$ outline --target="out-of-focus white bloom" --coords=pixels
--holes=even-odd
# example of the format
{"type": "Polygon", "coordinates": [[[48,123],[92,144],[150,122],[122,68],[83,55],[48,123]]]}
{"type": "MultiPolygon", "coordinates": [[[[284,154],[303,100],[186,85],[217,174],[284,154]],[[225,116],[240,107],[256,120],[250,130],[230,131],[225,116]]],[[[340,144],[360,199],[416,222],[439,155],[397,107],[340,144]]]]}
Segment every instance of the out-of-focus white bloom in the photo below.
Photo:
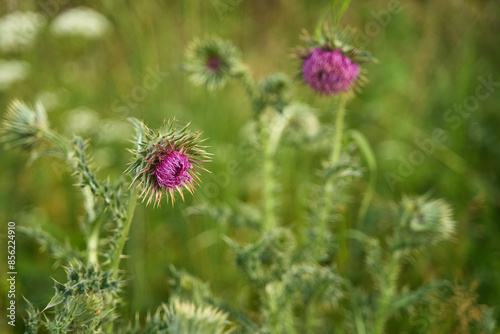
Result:
{"type": "Polygon", "coordinates": [[[18,52],[27,49],[33,45],[36,35],[40,29],[45,25],[46,21],[44,17],[41,14],[29,11],[23,12],[16,11],[0,18],[0,51],[9,52],[18,52]]]}
{"type": "Polygon", "coordinates": [[[102,133],[106,134],[102,139],[103,141],[108,142],[112,142],[116,141],[120,142],[127,142],[130,138],[128,134],[132,131],[132,127],[130,123],[124,121],[116,120],[108,119],[110,120],[103,121],[99,123],[99,129],[102,133]]]}
{"type": "Polygon", "coordinates": [[[111,25],[107,18],[98,12],[90,8],[84,7],[76,7],[63,12],[56,17],[51,26],[52,33],[59,36],[73,36],[78,35],[90,39],[97,39],[102,37],[111,30],[111,25]]]}
{"type": "Polygon", "coordinates": [[[86,107],[78,107],[67,112],[67,126],[69,131],[78,134],[84,134],[98,127],[99,119],[98,113],[86,107]]]}
{"type": "Polygon", "coordinates": [[[5,90],[11,86],[15,82],[20,81],[24,79],[28,76],[30,66],[27,62],[15,60],[0,60],[0,90],[5,90]]]}
{"type": "Polygon", "coordinates": [[[68,99],[69,91],[63,88],[52,90],[44,90],[39,92],[36,96],[35,100],[40,101],[46,110],[51,110],[58,107],[68,99]]]}
{"type": "Polygon", "coordinates": [[[299,103],[294,103],[289,105],[283,110],[283,114],[288,118],[294,130],[303,132],[307,137],[312,138],[317,134],[320,128],[320,123],[318,119],[315,114],[315,110],[309,106],[305,104],[299,103]]]}

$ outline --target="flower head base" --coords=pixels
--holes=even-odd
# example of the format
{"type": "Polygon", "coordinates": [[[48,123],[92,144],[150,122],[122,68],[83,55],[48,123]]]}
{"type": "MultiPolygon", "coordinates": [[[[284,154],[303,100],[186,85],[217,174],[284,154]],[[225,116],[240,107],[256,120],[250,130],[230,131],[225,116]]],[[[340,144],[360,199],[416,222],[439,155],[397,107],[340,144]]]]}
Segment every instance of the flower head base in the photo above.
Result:
{"type": "Polygon", "coordinates": [[[334,95],[342,93],[350,94],[355,88],[359,86],[365,81],[360,64],[364,62],[375,61],[367,52],[360,49],[355,48],[347,43],[353,39],[353,34],[351,30],[347,29],[332,29],[325,25],[322,31],[316,33],[314,38],[304,32],[303,38],[307,44],[307,48],[300,48],[296,50],[296,56],[301,60],[300,67],[300,77],[315,91],[327,95],[334,95]]]}
{"type": "Polygon", "coordinates": [[[307,84],[314,90],[320,93],[328,95],[341,93],[349,89],[358,75],[359,71],[359,65],[353,62],[338,49],[330,50],[316,47],[311,50],[309,54],[304,60],[302,66],[303,77],[307,84]]]}
{"type": "Polygon", "coordinates": [[[191,73],[190,79],[194,84],[201,85],[207,85],[209,89],[216,89],[223,86],[231,76],[235,75],[239,67],[240,62],[236,49],[232,43],[215,37],[204,40],[194,40],[188,47],[186,53],[186,62],[184,65],[184,69],[191,73]]]}
{"type": "Polygon", "coordinates": [[[126,171],[135,175],[134,182],[138,181],[138,187],[142,187],[141,197],[144,201],[147,197],[147,204],[153,201],[158,205],[164,192],[174,203],[175,190],[179,193],[184,201],[183,189],[187,189],[192,194],[195,186],[199,181],[197,169],[207,170],[200,164],[209,160],[209,154],[204,151],[205,146],[199,145],[204,141],[199,139],[199,132],[189,132],[188,125],[179,130],[175,126],[174,122],[166,122],[159,131],[155,132],[148,128],[141,122],[135,119],[131,119],[138,129],[137,149],[133,151],[135,158],[126,171]]]}

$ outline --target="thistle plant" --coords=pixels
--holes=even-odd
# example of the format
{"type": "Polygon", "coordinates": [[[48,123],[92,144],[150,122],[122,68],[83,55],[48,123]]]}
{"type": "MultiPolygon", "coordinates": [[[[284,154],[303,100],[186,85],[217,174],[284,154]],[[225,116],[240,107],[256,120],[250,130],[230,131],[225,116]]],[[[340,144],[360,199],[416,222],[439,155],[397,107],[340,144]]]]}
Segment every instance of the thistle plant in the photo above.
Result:
{"type": "MultiPolygon", "coordinates": [[[[65,160],[77,181],[84,211],[81,224],[85,245],[83,249],[64,244],[38,226],[23,226],[22,230],[41,244],[66,271],[66,281],[54,281],[54,296],[42,306],[26,301],[25,333],[157,333],[188,334],[257,333],[261,334],[328,333],[349,333],[368,334],[415,332],[406,320],[419,315],[433,320],[425,332],[495,333],[494,310],[477,302],[476,285],[464,287],[446,277],[407,283],[403,272],[429,248],[450,244],[458,232],[450,203],[427,195],[405,196],[396,204],[374,201],[377,167],[375,156],[367,138],[353,126],[347,126],[348,103],[358,95],[366,81],[367,69],[376,59],[354,43],[356,30],[342,25],[340,21],[349,0],[334,0],[325,10],[312,33],[303,32],[304,45],[293,50],[297,69],[295,77],[282,73],[272,73],[257,79],[234,43],[215,36],[204,39],[197,38],[187,46],[182,68],[194,85],[203,86],[215,94],[229,83],[239,83],[245,90],[252,113],[246,135],[257,153],[255,186],[260,195],[226,204],[196,198],[196,190],[211,159],[200,133],[175,120],[165,121],[156,131],[134,118],[129,119],[136,129],[136,136],[130,149],[131,160],[120,180],[100,179],[90,164],[89,143],[78,136],[67,138],[50,128],[43,105],[39,103],[32,107],[20,101],[11,103],[1,127],[1,139],[6,145],[29,153],[31,161],[48,156],[65,160]],[[193,205],[184,209],[185,217],[200,215],[212,218],[214,224],[232,225],[225,235],[217,235],[227,244],[237,276],[241,289],[220,295],[211,290],[210,282],[170,264],[166,280],[169,285],[169,298],[154,311],[129,320],[120,315],[124,288],[128,282],[128,273],[120,266],[138,200],[158,210],[162,200],[174,204],[176,197],[185,200],[186,191],[195,197],[193,205]],[[322,161],[311,172],[313,183],[305,186],[309,195],[299,209],[303,217],[301,224],[288,220],[283,208],[285,198],[280,178],[280,159],[285,145],[302,148],[301,159],[316,162],[311,153],[319,153],[322,161]],[[310,90],[312,100],[322,99],[335,107],[319,118],[320,108],[298,101],[294,89],[310,90]]],[[[59,35],[82,34],[80,21],[75,26],[60,30],[59,35]]],[[[107,21],[102,23],[100,32],[87,37],[96,38],[110,29],[107,21]]],[[[82,15],[82,8],[65,16],[82,15]]]]}
{"type": "MultiPolygon", "coordinates": [[[[120,295],[126,280],[120,265],[138,197],[148,198],[148,205],[153,199],[158,206],[164,191],[173,204],[176,190],[184,200],[182,189],[194,192],[194,185],[200,182],[198,169],[206,171],[203,165],[209,155],[204,149],[199,132],[191,132],[188,125],[178,128],[175,121],[168,121],[157,131],[152,130],[136,119],[130,119],[137,131],[133,152],[134,158],[126,172],[132,174],[128,187],[124,178],[114,184],[98,179],[88,163],[87,143],[76,135],[71,141],[50,128],[44,107],[39,103],[33,108],[20,101],[15,101],[10,106],[1,127],[1,141],[11,148],[18,148],[31,154],[31,159],[48,156],[65,159],[77,180],[77,187],[81,189],[85,214],[82,228],[86,243],[85,250],[63,245],[48,233],[35,226],[23,226],[22,231],[38,240],[53,256],[60,263],[64,264],[67,275],[67,282],[54,282],[55,294],[42,311],[27,300],[27,317],[25,321],[25,333],[37,333],[44,328],[51,333],[66,333],[70,332],[89,333],[122,331],[127,332],[143,332],[137,321],[135,327],[123,327],[116,308],[122,303],[120,295]]],[[[193,326],[200,332],[224,333],[229,329],[225,313],[214,308],[198,308],[186,302],[172,304],[172,308],[160,307],[153,318],[148,316],[145,331],[152,333],[184,333],[193,326]]]]}
{"type": "MultiPolygon", "coordinates": [[[[323,150],[327,157],[321,174],[321,183],[309,207],[307,223],[299,238],[279,215],[280,188],[276,176],[276,162],[281,142],[290,138],[301,138],[298,145],[313,145],[295,132],[305,131],[315,123],[308,120],[314,108],[290,98],[293,80],[282,73],[271,74],[257,81],[229,42],[223,42],[217,37],[194,41],[187,49],[185,69],[194,85],[206,85],[208,89],[221,88],[229,81],[240,82],[246,90],[254,115],[257,143],[256,150],[260,153],[261,187],[261,202],[256,205],[249,203],[251,211],[242,211],[239,204],[233,208],[209,203],[201,204],[189,209],[189,213],[210,215],[217,221],[230,221],[240,228],[243,221],[250,234],[245,244],[226,236],[225,240],[234,254],[234,264],[246,280],[258,305],[249,308],[255,322],[240,321],[241,332],[278,333],[316,333],[320,332],[375,333],[389,332],[387,323],[393,316],[416,309],[417,305],[432,304],[436,291],[447,291],[444,295],[449,296],[451,284],[445,280],[429,281],[412,290],[399,287],[401,267],[421,250],[440,242],[452,240],[455,229],[450,206],[442,199],[433,199],[428,196],[404,197],[392,216],[385,218],[391,222],[390,235],[385,238],[367,235],[361,225],[348,228],[344,223],[347,207],[352,204],[348,195],[349,189],[356,186],[356,180],[368,176],[370,188],[363,194],[356,213],[350,213],[358,223],[363,223],[369,209],[376,180],[376,161],[368,140],[356,129],[345,131],[346,103],[351,100],[366,82],[366,63],[377,61],[367,52],[351,44],[356,30],[339,25],[340,18],[350,1],[333,1],[317,25],[313,35],[304,32],[305,46],[294,49],[294,55],[298,62],[297,80],[314,92],[335,102],[337,106],[334,116],[334,131],[330,134],[325,126],[316,131],[331,136],[323,150]],[[353,273],[347,267],[348,250],[353,249],[355,241],[359,241],[358,253],[365,254],[366,267],[356,266],[357,272],[353,273]],[[229,55],[229,48],[232,54],[222,62],[230,65],[223,71],[214,71],[213,65],[223,61],[221,56],[216,62],[212,55],[229,55]],[[369,275],[373,283],[370,291],[358,279],[363,273],[369,275]],[[367,162],[367,168],[360,165],[360,156],[367,162]]],[[[495,325],[485,318],[490,329],[495,325]]]]}

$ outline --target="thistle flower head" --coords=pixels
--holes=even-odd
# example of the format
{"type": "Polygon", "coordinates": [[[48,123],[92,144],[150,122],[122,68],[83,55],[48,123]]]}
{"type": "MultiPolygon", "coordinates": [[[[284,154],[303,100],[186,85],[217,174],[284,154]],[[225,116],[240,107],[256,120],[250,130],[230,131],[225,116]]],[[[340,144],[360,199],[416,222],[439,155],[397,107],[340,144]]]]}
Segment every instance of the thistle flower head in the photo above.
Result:
{"type": "Polygon", "coordinates": [[[325,25],[323,30],[313,38],[305,32],[303,38],[307,44],[307,48],[298,48],[295,55],[301,60],[300,69],[300,75],[305,82],[316,92],[327,95],[334,95],[342,93],[351,93],[354,88],[362,83],[364,78],[361,74],[360,62],[361,63],[373,60],[369,54],[346,43],[352,39],[352,32],[347,29],[342,30],[338,29],[334,30],[325,25]]]}
{"type": "Polygon", "coordinates": [[[304,81],[314,90],[320,93],[329,95],[333,94],[337,94],[348,90],[355,80],[359,73],[359,65],[346,56],[338,49],[331,50],[329,49],[322,49],[317,46],[310,50],[309,54],[304,60],[302,64],[302,69],[304,81]]]}
{"type": "Polygon", "coordinates": [[[1,136],[0,140],[11,147],[19,147],[25,150],[31,150],[35,148],[42,136],[41,131],[48,129],[48,123],[45,110],[40,103],[36,104],[34,110],[20,101],[14,101],[8,108],[7,112],[0,131],[1,136]]]}
{"type": "Polygon", "coordinates": [[[216,89],[222,87],[232,75],[234,75],[239,66],[240,61],[236,49],[232,43],[221,39],[217,37],[213,37],[205,40],[194,40],[188,47],[186,53],[186,61],[184,65],[184,69],[191,73],[190,78],[193,83],[199,85],[207,85],[209,89],[216,89]]]}
{"type": "Polygon", "coordinates": [[[400,206],[400,222],[397,227],[394,247],[401,249],[414,249],[438,242],[450,239],[454,231],[455,224],[451,217],[452,212],[448,204],[444,201],[439,199],[432,200],[425,196],[414,198],[404,198],[400,206]]]}
{"type": "Polygon", "coordinates": [[[228,314],[210,306],[196,306],[190,302],[180,301],[176,299],[171,304],[170,308],[167,309],[169,333],[177,334],[186,333],[201,333],[224,334],[228,334],[232,332],[234,328],[229,327],[228,314]]]}
{"type": "Polygon", "coordinates": [[[198,170],[206,170],[201,164],[209,160],[209,154],[204,151],[205,146],[200,146],[203,140],[199,140],[199,132],[189,132],[188,126],[178,130],[173,121],[167,122],[156,132],[148,128],[140,121],[131,119],[138,129],[138,137],[137,148],[133,152],[134,158],[126,172],[134,173],[134,182],[138,181],[138,187],[142,187],[141,197],[144,201],[147,197],[147,205],[153,200],[158,205],[164,192],[173,202],[176,190],[184,200],[183,190],[187,189],[192,194],[195,184],[199,183],[198,170]]]}

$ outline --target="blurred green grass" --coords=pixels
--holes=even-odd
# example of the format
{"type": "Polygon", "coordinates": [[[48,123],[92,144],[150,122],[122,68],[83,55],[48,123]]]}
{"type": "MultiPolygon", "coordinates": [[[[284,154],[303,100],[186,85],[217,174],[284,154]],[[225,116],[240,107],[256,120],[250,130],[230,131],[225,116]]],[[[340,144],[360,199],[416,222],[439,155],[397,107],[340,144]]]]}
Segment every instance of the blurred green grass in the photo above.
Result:
{"type": "MultiPolygon", "coordinates": [[[[479,303],[497,306],[500,299],[500,224],[499,180],[500,156],[498,124],[500,99],[498,88],[455,128],[443,118],[446,111],[475,93],[479,76],[500,81],[500,47],[498,40],[500,4],[495,1],[400,1],[402,12],[390,15],[390,21],[375,34],[375,13],[386,10],[389,2],[378,0],[369,2],[353,1],[342,21],[371,35],[366,46],[380,62],[367,67],[369,82],[355,100],[348,105],[347,123],[367,136],[377,156],[379,173],[376,196],[362,228],[379,234],[376,210],[383,209],[386,200],[398,200],[403,193],[415,194],[428,192],[448,200],[454,209],[458,227],[454,243],[429,251],[405,269],[403,278],[412,284],[438,277],[465,283],[479,279],[479,303]],[[436,150],[392,191],[386,181],[386,172],[397,173],[399,156],[407,159],[424,136],[429,136],[435,128],[442,128],[448,135],[444,150],[436,150]]],[[[0,15],[17,10],[32,10],[44,13],[50,24],[55,14],[79,5],[89,6],[106,16],[113,25],[112,33],[101,41],[53,37],[47,25],[40,33],[32,50],[17,54],[0,54],[0,58],[25,60],[31,65],[29,78],[0,92],[0,115],[4,113],[9,102],[16,98],[31,102],[48,94],[59,95],[59,103],[48,110],[52,126],[64,132],[68,127],[68,110],[83,106],[95,111],[101,121],[84,136],[90,137],[96,165],[107,163],[98,173],[119,178],[129,159],[127,141],[121,136],[127,115],[139,118],[154,128],[166,118],[176,117],[181,122],[192,122],[193,128],[203,131],[215,156],[198,192],[214,204],[239,200],[259,204],[257,161],[237,149],[246,140],[241,130],[252,117],[243,88],[231,84],[218,92],[208,92],[202,87],[193,87],[179,68],[186,45],[194,38],[215,34],[233,41],[258,78],[277,71],[294,75],[296,63],[289,57],[292,48],[300,43],[299,36],[303,28],[312,30],[320,12],[329,1],[171,1],[138,2],[103,1],[99,4],[82,0],[55,7],[49,14],[43,5],[50,2],[10,1],[0,4],[0,15]],[[114,100],[123,105],[124,95],[130,95],[134,87],[141,86],[149,68],[168,72],[168,76],[139,103],[125,113],[113,111],[114,100]],[[220,185],[219,173],[229,171],[231,160],[240,163],[227,185],[220,185]],[[103,140],[117,125],[119,133],[110,140],[103,140]]],[[[131,276],[126,291],[125,316],[155,308],[169,296],[168,267],[173,264],[209,282],[215,293],[236,305],[244,305],[250,301],[241,300],[242,279],[230,264],[231,257],[221,236],[225,234],[247,239],[237,228],[200,216],[185,217],[182,209],[199,200],[190,198],[175,207],[164,204],[160,210],[139,205],[126,251],[130,256],[126,263],[131,276]]],[[[78,230],[79,194],[72,189],[73,180],[57,161],[42,158],[30,166],[25,163],[27,157],[0,147],[0,222],[15,221],[19,225],[33,219],[46,229],[77,244],[81,242],[78,230]]],[[[310,182],[320,181],[310,170],[320,169],[322,154],[312,154],[299,147],[284,147],[279,155],[282,202],[279,210],[284,224],[299,228],[304,222],[304,209],[311,196],[310,182]]],[[[52,260],[30,240],[18,233],[18,313],[22,315],[21,293],[40,306],[48,301],[53,291],[51,277],[62,279],[62,270],[54,268],[52,260]]],[[[295,97],[316,107],[322,120],[330,122],[331,100],[314,94],[299,83],[294,92],[295,97]]],[[[353,192],[353,205],[360,201],[361,188],[353,192]]],[[[6,288],[2,281],[0,302],[5,302],[6,288]]],[[[350,263],[350,271],[362,263],[350,263]]],[[[132,126],[126,126],[132,136],[132,126]]]]}

